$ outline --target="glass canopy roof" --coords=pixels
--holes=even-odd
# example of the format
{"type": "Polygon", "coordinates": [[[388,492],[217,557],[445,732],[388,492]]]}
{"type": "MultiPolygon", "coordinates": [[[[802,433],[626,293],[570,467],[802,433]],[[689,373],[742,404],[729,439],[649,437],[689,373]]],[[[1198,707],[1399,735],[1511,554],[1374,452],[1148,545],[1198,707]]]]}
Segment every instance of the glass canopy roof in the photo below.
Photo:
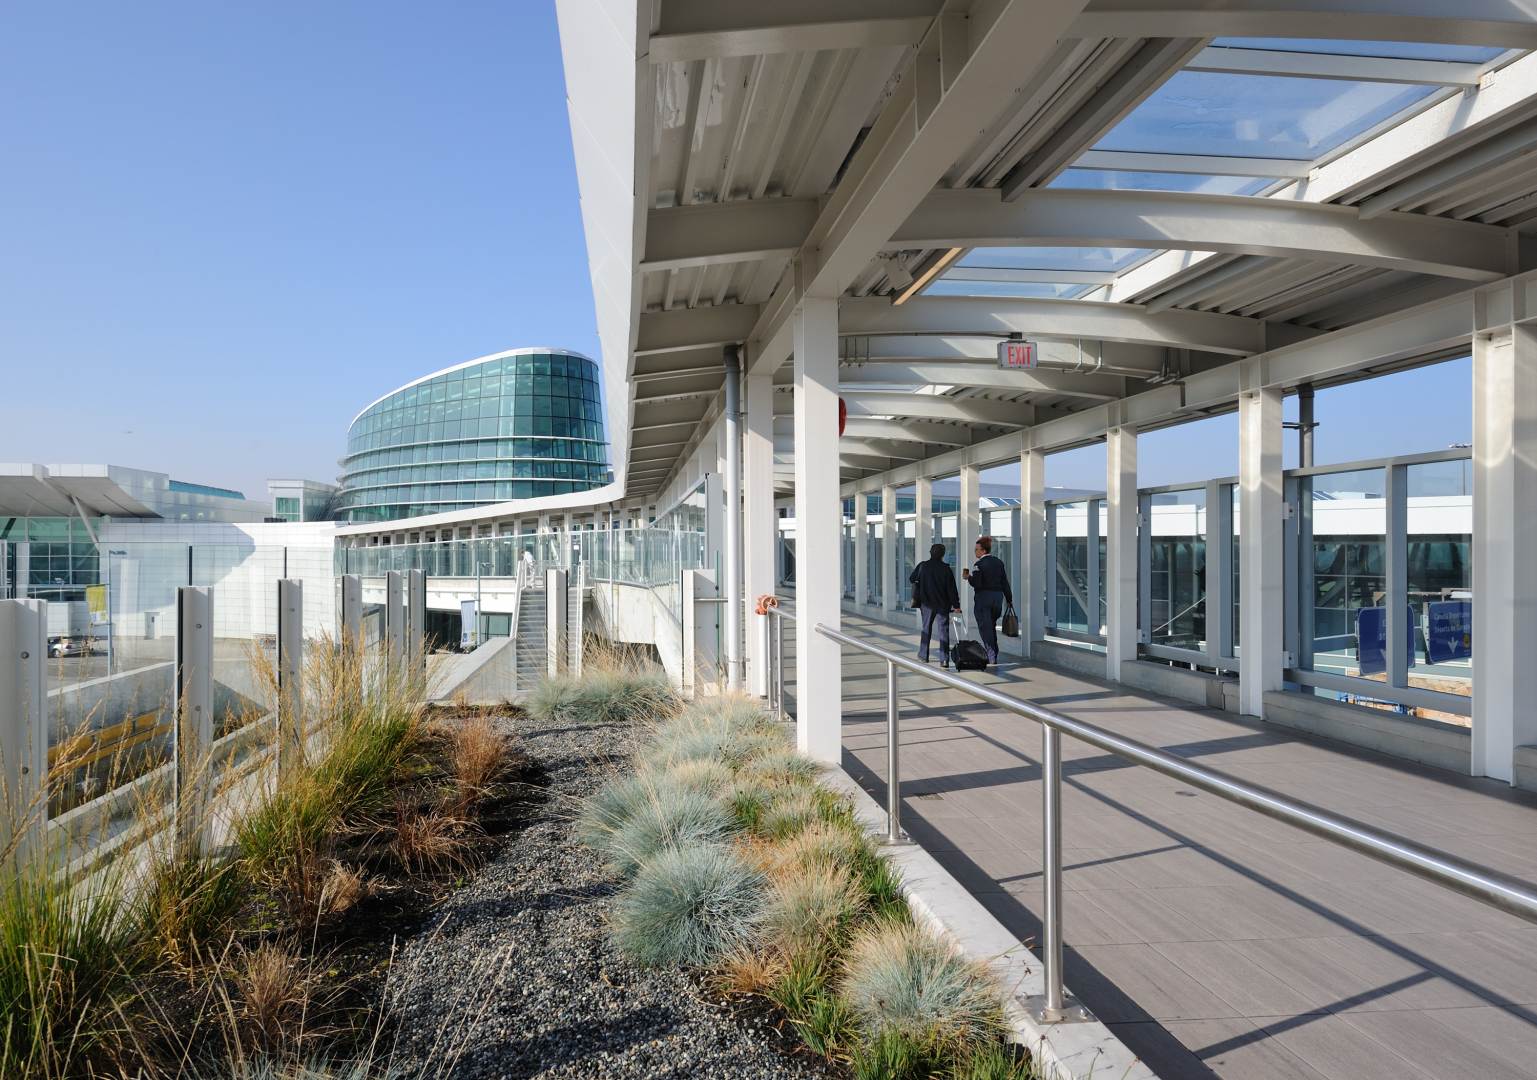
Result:
{"type": "Polygon", "coordinates": [[[1180,70],[1095,144],[1100,150],[1312,160],[1318,158],[1437,92],[1438,86],[1180,70]]]}
{"type": "MultiPolygon", "coordinates": [[[[1379,67],[1376,78],[1323,77],[1286,71],[1277,74],[1188,69],[1177,71],[1110,130],[1089,150],[1093,160],[1079,160],[1050,181],[1051,188],[1174,192],[1259,198],[1290,187],[1290,181],[1456,91],[1449,85],[1383,80],[1379,67]],[[1233,161],[1231,174],[1223,171],[1223,158],[1233,161]]],[[[1093,276],[1121,274],[1158,254],[1156,250],[1058,247],[995,248],[970,250],[924,289],[927,294],[1029,298],[1079,298],[1098,294],[1105,282],[1093,276]]],[[[1406,42],[1234,37],[1213,39],[1208,48],[1349,57],[1441,63],[1491,68],[1502,58],[1520,55],[1500,48],[1406,42]]],[[[1407,78],[1417,71],[1411,64],[1404,69],[1407,78]]]]}

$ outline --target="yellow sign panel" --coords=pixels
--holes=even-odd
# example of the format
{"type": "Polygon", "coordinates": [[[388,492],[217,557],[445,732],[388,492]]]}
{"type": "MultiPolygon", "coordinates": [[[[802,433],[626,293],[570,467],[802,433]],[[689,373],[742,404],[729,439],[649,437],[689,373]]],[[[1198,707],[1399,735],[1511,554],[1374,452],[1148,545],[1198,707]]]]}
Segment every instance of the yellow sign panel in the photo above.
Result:
{"type": "Polygon", "coordinates": [[[93,623],[99,623],[107,621],[108,616],[107,585],[93,585],[86,588],[86,599],[90,616],[93,623]]]}

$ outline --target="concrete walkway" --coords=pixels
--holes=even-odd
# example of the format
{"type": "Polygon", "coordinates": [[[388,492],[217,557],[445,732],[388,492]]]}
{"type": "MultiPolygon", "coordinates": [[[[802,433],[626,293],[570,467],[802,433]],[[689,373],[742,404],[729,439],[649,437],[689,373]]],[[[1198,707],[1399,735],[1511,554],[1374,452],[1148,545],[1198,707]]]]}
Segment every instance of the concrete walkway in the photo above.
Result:
{"type": "MultiPolygon", "coordinates": [[[[1064,814],[1066,979],[1072,990],[1165,1080],[1308,1078],[1411,1080],[1428,1077],[1528,1078],[1537,1075],[1537,927],[1065,738],[1064,814]]],[[[1010,665],[975,678],[1217,769],[1537,883],[1537,799],[1500,783],[1455,776],[1036,666],[1010,665]]],[[[1040,727],[907,673],[901,677],[905,827],[1021,939],[1037,936],[1040,910],[1040,727]]],[[[885,802],[884,664],[850,648],[844,655],[844,760],[849,773],[885,802]]],[[[844,630],[902,651],[915,650],[916,632],[845,613],[844,630]]]]}

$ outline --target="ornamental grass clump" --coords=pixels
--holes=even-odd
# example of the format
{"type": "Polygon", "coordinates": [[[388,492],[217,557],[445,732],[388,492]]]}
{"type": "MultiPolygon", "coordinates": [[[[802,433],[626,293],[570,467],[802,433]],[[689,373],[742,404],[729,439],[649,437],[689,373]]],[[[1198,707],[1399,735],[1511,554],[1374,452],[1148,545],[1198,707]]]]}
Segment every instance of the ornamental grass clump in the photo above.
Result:
{"type": "Polygon", "coordinates": [[[764,934],[767,945],[785,957],[807,953],[825,954],[841,946],[862,910],[863,900],[848,870],[826,865],[784,870],[771,879],[764,920],[764,934]]]}
{"type": "Polygon", "coordinates": [[[539,720],[576,724],[608,724],[647,721],[670,714],[678,708],[677,697],[665,673],[657,668],[618,661],[586,665],[582,674],[542,680],[525,702],[526,711],[539,720]]]}
{"type": "Polygon", "coordinates": [[[845,955],[842,997],[871,1037],[894,1031],[921,1041],[962,1048],[999,1032],[1002,998],[985,969],[952,946],[911,924],[878,923],[855,938],[845,955]]]}
{"type": "Polygon", "coordinates": [[[766,884],[764,877],[731,848],[722,844],[703,843],[661,850],[641,865],[632,883],[619,899],[612,919],[615,943],[634,960],[649,966],[709,967],[719,963],[727,957],[754,944],[763,919],[766,884]]]}
{"type": "Polygon", "coordinates": [[[722,843],[736,828],[731,812],[714,794],[691,787],[667,775],[647,772],[614,780],[584,806],[578,817],[578,832],[583,841],[596,850],[616,873],[633,875],[641,864],[664,850],[722,843]]]}

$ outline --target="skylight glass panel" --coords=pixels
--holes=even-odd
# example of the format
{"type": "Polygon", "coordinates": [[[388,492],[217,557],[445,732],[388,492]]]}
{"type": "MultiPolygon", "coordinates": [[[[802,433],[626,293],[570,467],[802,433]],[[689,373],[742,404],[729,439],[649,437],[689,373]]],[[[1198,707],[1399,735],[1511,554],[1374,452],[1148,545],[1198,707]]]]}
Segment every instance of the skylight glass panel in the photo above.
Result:
{"type": "Polygon", "coordinates": [[[1222,195],[1255,195],[1277,182],[1273,179],[1259,177],[1069,168],[1047,185],[1052,188],[1106,190],[1162,191],[1222,195]]]}
{"type": "Polygon", "coordinates": [[[992,247],[971,249],[956,264],[965,267],[993,267],[1013,269],[1075,270],[1117,272],[1155,253],[1149,249],[1090,247],[992,247]]]}
{"type": "Polygon", "coordinates": [[[1432,86],[1259,75],[1182,71],[1174,75],[1095,145],[1100,150],[1314,160],[1429,97],[1439,89],[1432,86]]]}
{"type": "Polygon", "coordinates": [[[1091,285],[1038,282],[964,280],[941,277],[930,284],[924,291],[927,296],[993,297],[1023,299],[1076,299],[1096,287],[1091,285]]]}
{"type": "Polygon", "coordinates": [[[1315,39],[1229,37],[1212,39],[1212,46],[1276,51],[1469,63],[1486,63],[1507,51],[1501,48],[1433,43],[1315,39]]]}

